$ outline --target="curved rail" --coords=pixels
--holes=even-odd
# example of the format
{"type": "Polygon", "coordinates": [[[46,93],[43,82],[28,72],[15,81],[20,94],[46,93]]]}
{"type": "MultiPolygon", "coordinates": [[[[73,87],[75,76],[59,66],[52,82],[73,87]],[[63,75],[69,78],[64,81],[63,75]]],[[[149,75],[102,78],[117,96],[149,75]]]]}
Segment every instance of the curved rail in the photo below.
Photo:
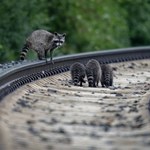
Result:
{"type": "Polygon", "coordinates": [[[102,64],[109,63],[113,63],[126,61],[142,59],[146,59],[150,58],[150,47],[137,47],[133,48],[127,48],[114,50],[104,51],[100,51],[85,53],[77,54],[73,55],[69,55],[61,57],[56,57],[58,58],[54,59],[54,64],[49,63],[45,63],[45,61],[41,61],[29,63],[21,66],[10,69],[1,74],[0,75],[0,100],[2,100],[4,96],[5,96],[26,83],[28,83],[38,79],[57,74],[59,73],[68,71],[71,64],[75,62],[81,62],[85,64],[88,60],[92,58],[96,59],[102,64]]]}

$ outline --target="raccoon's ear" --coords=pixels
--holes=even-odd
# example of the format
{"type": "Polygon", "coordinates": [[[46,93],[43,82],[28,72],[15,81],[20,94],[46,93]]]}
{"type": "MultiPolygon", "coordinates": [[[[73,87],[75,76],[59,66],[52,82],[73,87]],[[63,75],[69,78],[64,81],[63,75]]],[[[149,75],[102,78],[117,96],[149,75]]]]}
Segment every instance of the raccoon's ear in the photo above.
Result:
{"type": "Polygon", "coordinates": [[[54,32],[54,35],[57,36],[59,34],[56,32],[54,32]]]}
{"type": "Polygon", "coordinates": [[[66,35],[66,33],[63,33],[62,36],[65,37],[66,35]]]}

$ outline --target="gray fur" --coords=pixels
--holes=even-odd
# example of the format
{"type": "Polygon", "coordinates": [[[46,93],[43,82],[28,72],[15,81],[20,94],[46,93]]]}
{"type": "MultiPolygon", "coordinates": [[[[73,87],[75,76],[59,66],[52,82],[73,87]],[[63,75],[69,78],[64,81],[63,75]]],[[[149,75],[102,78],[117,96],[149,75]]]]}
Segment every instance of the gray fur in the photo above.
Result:
{"type": "Polygon", "coordinates": [[[105,65],[101,65],[102,72],[102,76],[101,81],[102,87],[108,87],[113,85],[113,70],[111,66],[107,64],[103,64],[105,65]]]}
{"type": "Polygon", "coordinates": [[[70,68],[70,70],[72,81],[74,85],[78,85],[79,82],[81,87],[83,82],[84,84],[85,82],[85,80],[84,80],[86,72],[85,74],[85,66],[82,64],[78,62],[77,62],[73,64],[72,64],[70,68]]]}
{"type": "Polygon", "coordinates": [[[94,59],[91,59],[91,61],[90,59],[86,65],[86,73],[88,81],[89,87],[97,87],[101,79],[101,73],[102,75],[101,70],[101,69],[100,65],[98,61],[94,59]]]}
{"type": "Polygon", "coordinates": [[[65,41],[65,35],[67,34],[63,33],[65,34],[60,34],[56,32],[53,34],[45,30],[37,30],[33,32],[32,32],[30,36],[26,39],[26,42],[24,46],[20,55],[20,59],[23,60],[24,60],[25,57],[29,49],[30,49],[34,50],[37,54],[39,60],[46,59],[47,62],[47,54],[49,50],[50,52],[50,57],[52,62],[52,56],[53,50],[63,45],[65,41]]]}

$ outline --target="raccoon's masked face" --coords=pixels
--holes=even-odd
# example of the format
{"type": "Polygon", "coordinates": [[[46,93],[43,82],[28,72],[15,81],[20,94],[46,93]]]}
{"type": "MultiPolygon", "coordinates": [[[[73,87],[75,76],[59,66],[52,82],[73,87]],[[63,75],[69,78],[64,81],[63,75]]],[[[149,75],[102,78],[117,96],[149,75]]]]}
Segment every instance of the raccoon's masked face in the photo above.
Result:
{"type": "Polygon", "coordinates": [[[62,34],[60,34],[56,32],[55,31],[53,39],[53,43],[54,43],[56,47],[59,47],[63,45],[65,41],[65,39],[66,33],[62,34]]]}

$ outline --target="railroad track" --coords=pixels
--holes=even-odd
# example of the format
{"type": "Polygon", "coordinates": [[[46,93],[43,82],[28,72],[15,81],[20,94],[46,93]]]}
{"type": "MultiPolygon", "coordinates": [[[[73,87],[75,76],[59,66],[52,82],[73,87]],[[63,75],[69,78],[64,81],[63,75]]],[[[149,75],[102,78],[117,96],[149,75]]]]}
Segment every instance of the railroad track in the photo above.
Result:
{"type": "Polygon", "coordinates": [[[78,61],[78,62],[82,62],[84,65],[89,59],[93,58],[96,59],[101,63],[103,64],[108,63],[122,62],[126,61],[143,59],[150,58],[150,47],[138,47],[136,48],[131,48],[121,49],[101,52],[93,52],[80,54],[67,56],[61,57],[54,60],[54,64],[46,63],[45,62],[45,61],[29,63],[30,64],[23,64],[20,66],[13,69],[9,69],[0,74],[0,100],[1,100],[7,95],[12,92],[16,89],[25,84],[33,81],[38,79],[68,71],[71,64],[78,61]]]}
{"type": "Polygon", "coordinates": [[[18,70],[9,69],[0,78],[6,81],[1,84],[1,90],[3,93],[1,94],[0,113],[0,149],[4,150],[21,149],[57,149],[55,150],[64,149],[79,149],[83,150],[108,149],[118,150],[123,149],[149,149],[150,141],[150,119],[148,111],[149,107],[150,85],[149,83],[150,51],[148,47],[144,48],[139,48],[125,49],[121,52],[117,51],[89,53],[86,54],[69,56],[55,59],[55,65],[47,64],[41,62],[26,64],[22,67],[16,67],[18,70]],[[72,63],[78,61],[85,63],[91,58],[95,58],[102,63],[112,63],[112,66],[116,69],[115,74],[115,87],[111,89],[98,87],[99,88],[89,88],[86,83],[83,87],[78,87],[72,86],[69,82],[70,77],[69,68],[72,63]],[[10,80],[6,78],[11,77],[10,80]]]}

